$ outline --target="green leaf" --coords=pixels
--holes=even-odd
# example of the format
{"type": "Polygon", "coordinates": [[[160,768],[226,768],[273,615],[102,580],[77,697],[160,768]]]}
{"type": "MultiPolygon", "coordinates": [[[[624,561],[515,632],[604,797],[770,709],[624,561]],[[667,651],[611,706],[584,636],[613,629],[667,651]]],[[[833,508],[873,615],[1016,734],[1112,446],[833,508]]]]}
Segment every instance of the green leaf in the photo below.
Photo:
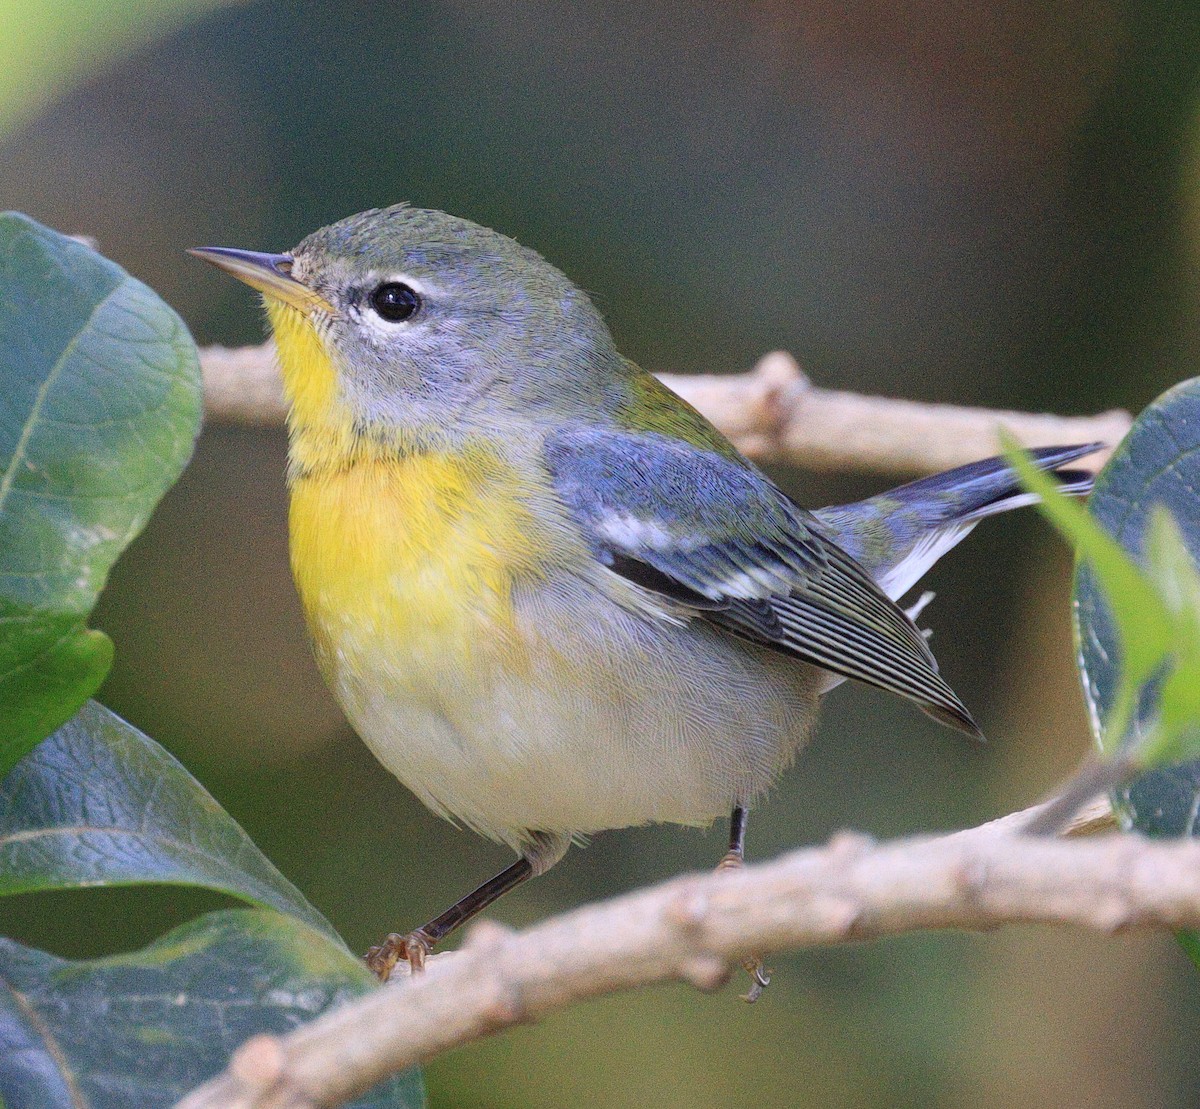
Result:
{"type": "MultiPolygon", "coordinates": [[[[1147,581],[1153,581],[1174,630],[1170,647],[1173,670],[1164,680],[1148,681],[1138,694],[1126,743],[1153,751],[1159,726],[1178,732],[1186,729],[1192,696],[1187,687],[1194,682],[1197,620],[1191,600],[1195,582],[1195,558],[1200,540],[1200,379],[1191,379],[1175,387],[1146,408],[1100,474],[1088,505],[1091,516],[1145,571],[1147,581]]],[[[1111,606],[1116,599],[1090,566],[1081,564],[1077,572],[1074,601],[1076,628],[1084,690],[1094,724],[1109,717],[1123,681],[1120,624],[1125,617],[1111,606]]],[[[1170,835],[1190,834],[1195,830],[1197,806],[1200,802],[1200,762],[1153,769],[1120,792],[1132,825],[1149,834],[1170,835]]],[[[1121,739],[1096,729],[1097,741],[1103,747],[1121,739]]]]}
{"type": "Polygon", "coordinates": [[[244,832],[172,755],[107,709],[92,701],[72,720],[23,759],[0,785],[0,895],[59,889],[138,884],[173,884],[201,886],[295,916],[340,944],[333,927],[269,861],[244,832]]]}
{"type": "Polygon", "coordinates": [[[201,387],[196,349],[182,321],[151,290],[93,251],[18,214],[0,214],[0,776],[43,737],[70,718],[99,685],[111,664],[112,646],[104,635],[87,629],[86,620],[116,558],[138,532],[190,457],[201,418],[201,387]]]}
{"type": "Polygon", "coordinates": [[[1053,478],[1035,468],[1009,435],[1002,435],[1008,461],[1014,466],[1024,486],[1040,497],[1040,510],[1076,548],[1081,564],[1085,564],[1111,607],[1113,656],[1120,661],[1114,666],[1112,696],[1103,712],[1093,713],[1093,724],[1102,750],[1119,743],[1129,728],[1138,691],[1163,665],[1172,652],[1173,622],[1164,598],[1122,546],[1103,529],[1088,509],[1060,492],[1053,478]]]}
{"type": "Polygon", "coordinates": [[[1158,692],[1158,716],[1150,735],[1145,738],[1137,752],[1140,764],[1148,768],[1200,757],[1200,579],[1179,526],[1160,504],[1151,509],[1145,547],[1147,573],[1163,600],[1172,620],[1172,657],[1158,692]]]}
{"type": "MultiPolygon", "coordinates": [[[[375,978],[341,946],[292,918],[254,909],[210,914],[173,931],[141,951],[94,961],[69,962],[0,938],[0,1097],[13,1107],[48,1109],[164,1109],[225,1066],[230,1053],[249,1036],[263,1032],[283,1033],[334,1005],[373,989],[375,978]]],[[[411,1109],[425,1104],[419,1072],[413,1070],[381,1085],[352,1104],[360,1109],[411,1109]]]]}
{"type": "MultiPolygon", "coordinates": [[[[1183,382],[1160,397],[1143,412],[1098,477],[1088,508],[1102,527],[1141,564],[1154,565],[1166,597],[1175,592],[1180,607],[1192,586],[1182,584],[1180,553],[1159,524],[1156,534],[1150,532],[1157,505],[1172,518],[1189,564],[1194,564],[1200,543],[1200,377],[1183,382]]],[[[1076,572],[1074,607],[1081,674],[1098,744],[1106,743],[1098,724],[1111,712],[1122,681],[1116,622],[1106,596],[1091,568],[1081,563],[1076,572]]],[[[1150,769],[1119,789],[1113,797],[1125,824],[1149,836],[1168,837],[1200,834],[1200,759],[1150,769]]],[[[1142,689],[1135,702],[1129,744],[1153,743],[1163,704],[1189,695],[1152,681],[1142,689]]],[[[1200,967],[1200,936],[1183,932],[1179,940],[1200,967]]],[[[1186,657],[1175,681],[1190,682],[1186,657]]]]}

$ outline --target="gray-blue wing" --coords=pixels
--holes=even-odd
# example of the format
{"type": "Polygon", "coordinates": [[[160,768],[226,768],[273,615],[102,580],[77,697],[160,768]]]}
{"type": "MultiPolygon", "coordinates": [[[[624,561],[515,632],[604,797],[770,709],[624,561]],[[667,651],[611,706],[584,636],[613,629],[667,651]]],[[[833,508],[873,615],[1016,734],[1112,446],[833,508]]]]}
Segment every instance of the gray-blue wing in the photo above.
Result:
{"type": "Polygon", "coordinates": [[[579,428],[557,432],[546,442],[546,462],[562,501],[571,510],[599,559],[620,575],[693,609],[697,617],[837,673],[909,698],[937,720],[973,734],[979,732],[967,709],[941,677],[924,637],[855,560],[831,540],[824,524],[796,505],[750,464],[653,433],[633,434],[609,429],[579,428]]]}

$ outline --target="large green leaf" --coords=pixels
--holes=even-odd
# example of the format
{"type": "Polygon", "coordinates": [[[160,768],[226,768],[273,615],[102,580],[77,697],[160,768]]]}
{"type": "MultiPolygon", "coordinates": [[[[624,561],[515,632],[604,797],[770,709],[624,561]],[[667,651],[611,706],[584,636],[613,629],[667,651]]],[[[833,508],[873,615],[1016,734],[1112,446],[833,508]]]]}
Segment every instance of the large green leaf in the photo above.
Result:
{"type": "MultiPolygon", "coordinates": [[[[1098,478],[1088,508],[1107,532],[1143,566],[1149,562],[1147,546],[1157,505],[1168,512],[1194,561],[1200,549],[1200,379],[1189,380],[1171,389],[1141,414],[1098,478]]],[[[1146,682],[1134,709],[1132,726],[1118,734],[1106,733],[1105,722],[1110,719],[1122,683],[1121,637],[1112,611],[1090,568],[1081,564],[1075,586],[1075,616],[1084,688],[1098,744],[1111,748],[1115,743],[1141,744],[1158,723],[1161,682],[1146,682]]],[[[1200,760],[1149,770],[1120,791],[1118,801],[1128,823],[1146,834],[1168,836],[1196,834],[1200,799],[1200,760]]]]}
{"type": "Polygon", "coordinates": [[[0,895],[27,892],[112,885],[173,884],[202,886],[293,915],[339,943],[335,930],[278,871],[204,788],[163,748],[104,707],[91,701],[69,722],[20,761],[0,785],[0,895]]]}
{"type": "MultiPolygon", "coordinates": [[[[341,946],[292,918],[255,909],[210,914],[171,932],[142,951],[93,961],[72,963],[0,938],[0,1102],[12,1109],[163,1109],[225,1066],[230,1053],[249,1036],[263,1031],[284,1032],[339,1002],[372,989],[374,977],[341,946]]],[[[425,1104],[419,1072],[413,1071],[383,1084],[353,1104],[361,1109],[408,1109],[425,1104]]]]}
{"type": "MultiPolygon", "coordinates": [[[[1181,714],[1194,709],[1197,696],[1196,562],[1200,541],[1200,377],[1179,384],[1144,410],[1098,477],[1088,508],[1104,529],[1141,565],[1150,566],[1160,594],[1175,611],[1174,654],[1157,679],[1145,682],[1135,696],[1128,696],[1129,676],[1125,670],[1129,639],[1091,567],[1081,562],[1076,575],[1074,607],[1081,674],[1097,743],[1103,748],[1148,751],[1163,734],[1187,734],[1194,751],[1198,720],[1184,721],[1181,714]],[[1165,717],[1176,716],[1170,728],[1164,729],[1165,717]]],[[[1155,766],[1118,789],[1113,799],[1124,823],[1148,836],[1196,836],[1200,797],[1200,759],[1155,766]]],[[[1179,932],[1180,943],[1195,965],[1200,968],[1200,934],[1179,932]]]]}
{"type": "Polygon", "coordinates": [[[153,292],[97,253],[18,214],[0,214],[0,776],[39,740],[69,719],[96,689],[111,665],[112,644],[85,626],[114,560],[141,529],[190,456],[201,418],[201,388],[196,350],[184,324],[153,292]]]}

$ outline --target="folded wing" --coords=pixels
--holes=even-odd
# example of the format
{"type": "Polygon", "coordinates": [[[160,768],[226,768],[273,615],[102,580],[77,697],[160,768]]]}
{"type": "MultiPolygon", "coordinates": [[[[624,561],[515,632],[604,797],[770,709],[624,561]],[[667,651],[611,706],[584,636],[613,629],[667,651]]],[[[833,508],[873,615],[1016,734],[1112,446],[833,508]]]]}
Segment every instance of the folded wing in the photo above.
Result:
{"type": "Polygon", "coordinates": [[[615,573],[690,610],[698,618],[831,671],[904,696],[942,722],[977,736],[978,729],[966,708],[942,678],[924,638],[908,617],[883,593],[863,567],[834,542],[826,525],[799,507],[748,463],[664,436],[588,427],[557,431],[546,444],[546,461],[559,493],[603,562],[615,573]]]}

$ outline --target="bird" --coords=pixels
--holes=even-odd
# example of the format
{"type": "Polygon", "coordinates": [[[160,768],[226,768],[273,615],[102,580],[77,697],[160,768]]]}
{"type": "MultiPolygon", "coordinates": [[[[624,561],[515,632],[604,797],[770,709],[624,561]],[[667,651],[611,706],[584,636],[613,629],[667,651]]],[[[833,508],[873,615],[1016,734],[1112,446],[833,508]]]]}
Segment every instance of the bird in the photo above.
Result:
{"type": "MultiPolygon", "coordinates": [[[[383,980],[402,958],[418,970],[435,944],[511,889],[554,866],[574,843],[609,829],[660,822],[703,826],[730,815],[726,868],[744,860],[747,813],[788,767],[813,730],[822,696],[846,677],[901,696],[943,724],[978,737],[979,726],[939,671],[926,637],[899,603],[932,564],[984,518],[1032,501],[1004,460],[992,457],[854,503],[807,512],[734,447],[709,421],[620,351],[594,302],[546,259],[499,232],[443,212],[398,204],[359,213],[313,232],[284,254],[208,246],[191,251],[262,293],[287,398],[290,561],[320,670],[353,728],[382,764],[434,812],[515,850],[516,861],[420,928],[390,935],[366,955],[383,980]]],[[[1034,450],[1032,459],[1072,494],[1086,494],[1092,475],[1069,467],[1098,443],[1034,450]]],[[[754,996],[767,981],[760,960],[750,961],[754,996]]]]}

